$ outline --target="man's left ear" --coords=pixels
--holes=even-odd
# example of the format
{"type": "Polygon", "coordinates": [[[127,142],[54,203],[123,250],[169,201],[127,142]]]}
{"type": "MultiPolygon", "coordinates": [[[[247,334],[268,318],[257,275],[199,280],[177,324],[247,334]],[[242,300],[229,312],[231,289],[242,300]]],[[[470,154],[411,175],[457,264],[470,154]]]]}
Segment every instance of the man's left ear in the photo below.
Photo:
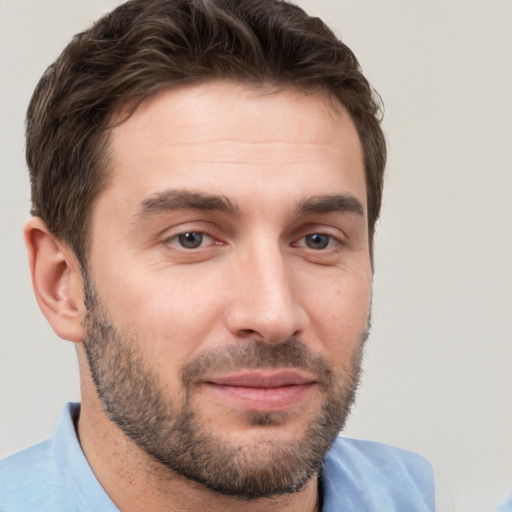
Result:
{"type": "Polygon", "coordinates": [[[68,245],[54,237],[40,218],[34,216],[26,223],[24,232],[29,261],[33,287],[39,307],[57,335],[64,339],[75,342],[82,342],[84,337],[82,323],[82,319],[85,312],[83,286],[83,281],[79,263],[74,253],[68,245]]]}

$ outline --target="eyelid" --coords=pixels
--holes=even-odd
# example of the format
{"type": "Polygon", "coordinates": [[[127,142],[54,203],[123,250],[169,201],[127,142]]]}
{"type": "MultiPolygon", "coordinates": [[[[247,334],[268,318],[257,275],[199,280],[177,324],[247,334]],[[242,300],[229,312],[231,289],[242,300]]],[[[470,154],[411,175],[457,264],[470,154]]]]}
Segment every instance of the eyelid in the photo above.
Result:
{"type": "Polygon", "coordinates": [[[163,231],[160,236],[160,242],[164,245],[171,245],[177,249],[190,252],[196,250],[205,249],[215,245],[219,245],[223,243],[214,229],[211,229],[207,224],[209,223],[199,222],[186,222],[175,226],[174,226],[163,231]],[[179,245],[176,241],[179,237],[187,233],[197,233],[211,239],[209,243],[205,245],[204,244],[194,249],[184,247],[179,245]]]}
{"type": "Polygon", "coordinates": [[[188,251],[192,251],[212,246],[216,243],[214,238],[206,232],[197,230],[187,230],[181,233],[178,233],[167,239],[167,243],[171,243],[177,246],[181,249],[188,251]],[[203,238],[200,246],[191,248],[185,247],[179,243],[179,238],[183,235],[190,233],[195,233],[201,235],[203,238]],[[209,239],[209,242],[207,244],[205,239],[209,239]]]}
{"type": "Polygon", "coordinates": [[[347,234],[338,223],[324,222],[316,222],[312,221],[298,226],[293,230],[294,234],[291,238],[297,241],[309,235],[319,234],[327,236],[337,240],[339,243],[343,243],[349,239],[347,234]]]}
{"type": "Polygon", "coordinates": [[[313,232],[307,233],[297,239],[297,241],[293,243],[294,246],[301,247],[312,250],[316,252],[326,251],[330,249],[334,249],[342,244],[340,238],[330,233],[318,230],[313,232]],[[311,247],[308,247],[305,241],[307,237],[313,235],[320,235],[325,236],[329,238],[329,242],[326,248],[319,249],[315,249],[311,247]],[[300,242],[304,241],[304,243],[300,242]]]}

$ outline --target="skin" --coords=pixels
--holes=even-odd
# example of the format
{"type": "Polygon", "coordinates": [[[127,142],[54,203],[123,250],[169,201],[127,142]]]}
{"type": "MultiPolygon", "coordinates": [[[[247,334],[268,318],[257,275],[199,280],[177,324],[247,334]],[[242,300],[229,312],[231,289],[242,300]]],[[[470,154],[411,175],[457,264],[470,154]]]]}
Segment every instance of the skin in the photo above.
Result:
{"type": "MultiPolygon", "coordinates": [[[[275,346],[290,338],[300,339],[311,353],[325,359],[340,376],[351,369],[368,326],[372,278],[366,210],[366,191],[362,151],[357,132],[344,108],[321,93],[306,94],[292,90],[270,92],[227,82],[214,82],[160,93],[145,100],[128,120],[111,130],[111,168],[109,181],[94,203],[91,226],[92,236],[87,265],[98,297],[112,323],[122,332],[134,334],[140,355],[157,376],[167,397],[177,403],[183,402],[182,368],[203,354],[255,341],[275,346]],[[202,209],[178,203],[184,192],[227,198],[232,209],[202,209]],[[186,232],[205,233],[201,246],[191,249],[180,245],[186,232]],[[313,234],[324,234],[325,248],[313,234]]],[[[36,296],[46,316],[59,336],[77,343],[82,391],[82,406],[78,429],[80,441],[92,469],[115,504],[124,511],[171,510],[240,510],[240,501],[215,493],[162,467],[128,438],[105,414],[92,381],[84,348],[84,286],[79,266],[69,246],[51,236],[38,218],[27,223],[26,236],[36,296]]],[[[254,386],[248,391],[235,386],[210,385],[227,376],[222,370],[210,372],[192,394],[194,410],[223,440],[251,448],[263,437],[283,444],[303,435],[325,400],[325,391],[315,380],[315,376],[296,370],[309,383],[294,394],[254,386]],[[286,419],[270,425],[251,424],[247,411],[286,413],[286,419]]],[[[298,493],[243,502],[244,510],[314,511],[318,508],[318,482],[315,476],[298,493]]],[[[259,379],[274,375],[265,370],[256,375],[259,379]]]]}

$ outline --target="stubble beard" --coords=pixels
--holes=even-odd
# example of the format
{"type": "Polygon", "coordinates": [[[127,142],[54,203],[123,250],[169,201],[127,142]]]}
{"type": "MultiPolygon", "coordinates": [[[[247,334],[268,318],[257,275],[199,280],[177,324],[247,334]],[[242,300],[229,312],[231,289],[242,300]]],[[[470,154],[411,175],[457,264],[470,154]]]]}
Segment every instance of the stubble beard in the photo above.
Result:
{"type": "MultiPolygon", "coordinates": [[[[219,494],[249,500],[297,492],[315,475],[319,474],[324,457],[338,433],[342,430],[354,400],[359,380],[363,348],[368,332],[361,333],[358,347],[342,373],[335,372],[331,364],[322,356],[313,354],[300,340],[290,339],[278,344],[267,344],[259,340],[228,346],[223,349],[204,353],[184,366],[180,375],[183,395],[180,405],[165,396],[163,385],[158,376],[148,364],[133,333],[121,333],[108,319],[104,308],[97,297],[90,278],[85,275],[85,301],[87,312],[84,322],[86,352],[91,373],[105,413],[136,445],[172,472],[199,483],[219,494]],[[197,384],[206,371],[223,371],[285,367],[301,369],[315,374],[325,398],[317,414],[310,422],[302,437],[287,441],[262,434],[248,443],[232,440],[212,430],[194,407],[193,400],[197,384]]],[[[277,428],[288,420],[288,412],[267,413],[247,412],[244,418],[248,425],[277,428]]]]}

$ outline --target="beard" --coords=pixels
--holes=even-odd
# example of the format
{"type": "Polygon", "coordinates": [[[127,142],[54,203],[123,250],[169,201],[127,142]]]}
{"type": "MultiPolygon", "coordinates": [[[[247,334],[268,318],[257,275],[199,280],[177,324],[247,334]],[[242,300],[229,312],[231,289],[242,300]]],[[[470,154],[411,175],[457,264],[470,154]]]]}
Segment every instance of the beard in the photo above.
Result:
{"type": "MultiPolygon", "coordinates": [[[[292,338],[277,344],[268,344],[258,339],[202,353],[184,366],[180,374],[182,397],[178,400],[169,398],[158,374],[149,364],[140,347],[139,337],[132,332],[122,332],[110,321],[94,290],[91,279],[85,276],[85,303],[87,311],[84,321],[85,347],[92,378],[105,413],[136,445],[166,468],[219,494],[249,500],[297,492],[314,476],[319,474],[325,455],[347,419],[355,397],[360,375],[362,354],[367,332],[361,334],[357,347],[342,371],[336,371],[325,357],[312,353],[302,341],[292,338]],[[314,416],[304,418],[305,429],[303,436],[286,441],[265,433],[249,440],[230,439],[228,435],[213,431],[208,421],[193,404],[194,394],[206,372],[273,368],[294,368],[313,373],[324,398],[314,416]]],[[[247,411],[242,415],[249,426],[278,428],[289,420],[291,413],[286,411],[265,413],[247,411]]]]}

